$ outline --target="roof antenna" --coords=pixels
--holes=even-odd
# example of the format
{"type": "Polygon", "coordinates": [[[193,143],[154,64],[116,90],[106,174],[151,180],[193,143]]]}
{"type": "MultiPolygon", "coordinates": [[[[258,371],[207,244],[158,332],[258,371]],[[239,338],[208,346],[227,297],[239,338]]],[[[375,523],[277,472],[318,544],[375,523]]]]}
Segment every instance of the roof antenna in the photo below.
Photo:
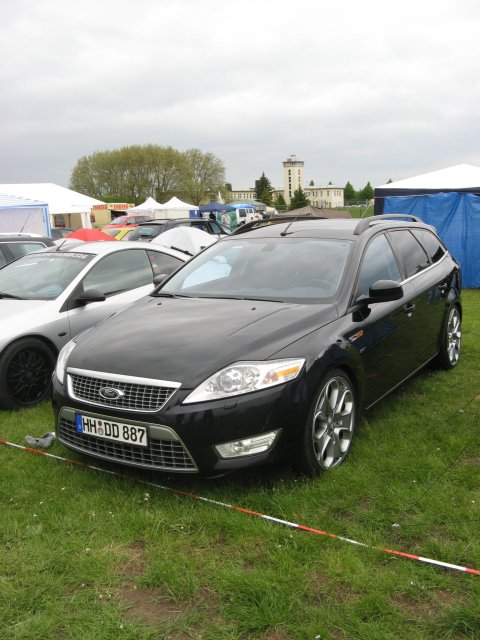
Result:
{"type": "Polygon", "coordinates": [[[287,234],[288,236],[288,231],[290,227],[298,218],[298,216],[295,216],[289,223],[285,230],[280,233],[280,236],[285,237],[287,234]]]}

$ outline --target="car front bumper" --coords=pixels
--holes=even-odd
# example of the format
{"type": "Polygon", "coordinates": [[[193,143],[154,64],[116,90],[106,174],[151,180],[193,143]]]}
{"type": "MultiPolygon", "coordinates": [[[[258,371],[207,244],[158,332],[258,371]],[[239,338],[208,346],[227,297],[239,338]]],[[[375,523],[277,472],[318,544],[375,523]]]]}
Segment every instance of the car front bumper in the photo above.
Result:
{"type": "Polygon", "coordinates": [[[194,404],[182,404],[182,400],[188,395],[187,391],[178,390],[160,411],[152,413],[131,412],[110,408],[98,407],[70,398],[54,376],[52,404],[55,412],[57,440],[69,449],[94,457],[130,466],[159,471],[182,473],[220,474],[228,471],[270,463],[288,456],[299,439],[306,419],[309,403],[305,401],[306,387],[300,380],[268,389],[228,399],[194,404]],[[104,423],[121,425],[125,424],[147,428],[148,446],[140,446],[78,431],[76,414],[104,423]],[[216,447],[221,444],[235,442],[240,444],[247,439],[261,437],[267,434],[275,434],[267,450],[229,457],[222,457],[216,447]]]}

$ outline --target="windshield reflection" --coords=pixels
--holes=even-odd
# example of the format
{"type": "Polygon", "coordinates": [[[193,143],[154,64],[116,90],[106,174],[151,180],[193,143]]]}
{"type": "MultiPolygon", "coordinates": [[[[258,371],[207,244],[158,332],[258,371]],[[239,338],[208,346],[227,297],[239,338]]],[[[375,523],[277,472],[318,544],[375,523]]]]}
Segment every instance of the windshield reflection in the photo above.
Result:
{"type": "Polygon", "coordinates": [[[158,289],[156,293],[200,297],[255,299],[286,301],[290,300],[321,301],[334,297],[338,289],[345,266],[351,243],[345,240],[291,237],[252,239],[237,237],[239,239],[222,241],[211,246],[188,263],[166,283],[158,289]]]}
{"type": "Polygon", "coordinates": [[[27,300],[55,300],[85,267],[94,256],[80,253],[46,253],[39,254],[29,254],[5,266],[0,272],[0,289],[3,298],[14,298],[27,300]]]}

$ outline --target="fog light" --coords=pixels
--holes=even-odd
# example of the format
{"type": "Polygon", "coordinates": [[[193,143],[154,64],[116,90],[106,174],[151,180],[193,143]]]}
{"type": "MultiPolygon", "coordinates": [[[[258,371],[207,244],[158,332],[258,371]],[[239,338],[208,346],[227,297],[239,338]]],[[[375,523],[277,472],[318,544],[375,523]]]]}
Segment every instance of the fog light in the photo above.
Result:
{"type": "Polygon", "coordinates": [[[264,434],[244,439],[221,444],[215,446],[217,453],[223,458],[229,458],[252,455],[267,451],[271,447],[275,440],[279,430],[277,430],[264,434]]]}

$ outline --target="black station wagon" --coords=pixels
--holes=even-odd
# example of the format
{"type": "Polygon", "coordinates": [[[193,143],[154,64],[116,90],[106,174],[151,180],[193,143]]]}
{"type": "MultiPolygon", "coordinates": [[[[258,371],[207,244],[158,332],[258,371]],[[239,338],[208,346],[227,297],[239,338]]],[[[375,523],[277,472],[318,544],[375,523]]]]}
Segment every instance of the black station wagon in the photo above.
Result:
{"type": "Polygon", "coordinates": [[[110,461],[152,470],[212,475],[282,459],[290,460],[301,472],[312,475],[343,463],[362,413],[430,362],[448,370],[458,364],[461,341],[461,275],[459,266],[433,229],[411,216],[388,215],[361,219],[293,219],[289,221],[261,220],[208,247],[161,283],[150,295],[68,343],[60,354],[53,383],[53,402],[58,440],[72,450],[110,461]]]}

